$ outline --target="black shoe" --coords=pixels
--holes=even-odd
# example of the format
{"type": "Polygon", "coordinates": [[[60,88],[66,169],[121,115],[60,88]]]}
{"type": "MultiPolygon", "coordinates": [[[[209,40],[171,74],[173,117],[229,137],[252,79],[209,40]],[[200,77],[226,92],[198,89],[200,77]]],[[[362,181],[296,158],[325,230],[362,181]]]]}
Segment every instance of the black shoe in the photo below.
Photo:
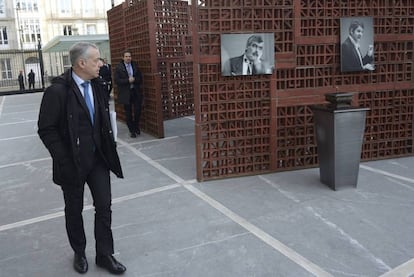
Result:
{"type": "Polygon", "coordinates": [[[131,132],[130,135],[131,138],[136,138],[137,136],[135,132],[131,132]]]}
{"type": "Polygon", "coordinates": [[[80,255],[75,253],[74,258],[73,266],[76,272],[83,274],[87,272],[88,270],[88,263],[86,258],[84,255],[80,255]]]}
{"type": "Polygon", "coordinates": [[[110,273],[120,275],[118,274],[122,274],[126,271],[126,267],[119,262],[111,255],[107,255],[105,256],[96,256],[96,265],[103,268],[107,269],[110,273]]]}
{"type": "Polygon", "coordinates": [[[136,132],[137,135],[140,135],[141,133],[139,127],[136,132]]]}

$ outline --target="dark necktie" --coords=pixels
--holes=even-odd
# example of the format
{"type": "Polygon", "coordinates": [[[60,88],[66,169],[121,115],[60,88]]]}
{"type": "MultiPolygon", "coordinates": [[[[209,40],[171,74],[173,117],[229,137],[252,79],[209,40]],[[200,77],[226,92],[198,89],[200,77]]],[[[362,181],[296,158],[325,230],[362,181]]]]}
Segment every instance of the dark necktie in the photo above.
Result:
{"type": "Polygon", "coordinates": [[[251,69],[251,65],[250,61],[246,58],[244,58],[244,63],[248,64],[247,65],[246,75],[251,75],[252,73],[251,69]]]}
{"type": "Polygon", "coordinates": [[[81,84],[83,86],[84,90],[84,98],[89,111],[89,113],[92,125],[93,125],[94,121],[94,110],[91,99],[89,93],[89,86],[90,82],[86,81],[81,84]]]}

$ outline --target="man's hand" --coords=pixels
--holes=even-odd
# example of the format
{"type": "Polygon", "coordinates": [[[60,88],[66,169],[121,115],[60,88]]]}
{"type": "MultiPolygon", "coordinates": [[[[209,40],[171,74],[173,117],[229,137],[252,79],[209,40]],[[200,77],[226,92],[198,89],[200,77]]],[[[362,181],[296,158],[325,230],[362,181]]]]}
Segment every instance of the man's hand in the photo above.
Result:
{"type": "Polygon", "coordinates": [[[375,70],[375,66],[373,64],[367,63],[369,64],[365,64],[363,67],[364,70],[368,70],[371,71],[375,70]]]}

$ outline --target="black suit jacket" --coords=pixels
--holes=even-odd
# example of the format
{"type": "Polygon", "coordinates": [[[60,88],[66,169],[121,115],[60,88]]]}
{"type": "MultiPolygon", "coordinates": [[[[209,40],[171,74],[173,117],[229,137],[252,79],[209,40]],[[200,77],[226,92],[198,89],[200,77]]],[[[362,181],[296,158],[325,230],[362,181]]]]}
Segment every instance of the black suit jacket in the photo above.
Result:
{"type": "Polygon", "coordinates": [[[34,72],[30,72],[28,75],[28,79],[29,83],[34,83],[35,81],[35,73],[34,72]]]}
{"type": "MultiPolygon", "coordinates": [[[[243,62],[244,55],[243,55],[231,58],[226,62],[225,62],[223,67],[222,74],[224,76],[234,76],[243,75],[243,66],[244,60],[243,62]]],[[[260,61],[261,62],[256,65],[252,65],[252,75],[263,74],[271,74],[271,68],[269,64],[269,63],[264,60],[260,60],[260,61]]]]}
{"type": "MultiPolygon", "coordinates": [[[[361,63],[357,50],[356,50],[354,45],[349,37],[342,43],[341,48],[341,71],[343,72],[362,71],[364,70],[361,64],[361,63]]],[[[373,61],[373,57],[367,56],[369,55],[364,56],[363,57],[361,53],[362,61],[363,65],[374,62],[373,61]]]]}
{"type": "Polygon", "coordinates": [[[135,78],[134,85],[134,89],[130,89],[129,76],[127,70],[123,61],[121,61],[115,69],[114,76],[114,81],[117,87],[118,94],[117,101],[120,104],[130,104],[131,93],[142,93],[142,84],[143,80],[141,71],[139,69],[137,64],[133,60],[131,63],[133,71],[133,77],[135,78]]]}
{"type": "Polygon", "coordinates": [[[64,186],[76,186],[82,184],[83,174],[84,170],[83,167],[93,163],[94,150],[100,155],[107,165],[109,170],[122,179],[123,175],[122,170],[114,139],[109,116],[109,103],[105,100],[104,83],[99,77],[90,81],[93,88],[96,126],[92,126],[91,122],[88,115],[88,109],[81,93],[76,83],[72,78],[72,70],[70,69],[63,74],[57,77],[52,80],[52,85],[45,90],[40,107],[38,123],[38,133],[42,141],[50,153],[53,161],[53,181],[57,184],[64,186]]]}
{"type": "Polygon", "coordinates": [[[232,76],[243,75],[243,56],[245,55],[240,55],[242,56],[234,57],[232,58],[227,61],[224,66],[223,73],[224,76],[232,76]]]}
{"type": "Polygon", "coordinates": [[[111,65],[109,64],[105,65],[104,65],[100,68],[99,75],[107,82],[112,82],[112,78],[111,65]]]}

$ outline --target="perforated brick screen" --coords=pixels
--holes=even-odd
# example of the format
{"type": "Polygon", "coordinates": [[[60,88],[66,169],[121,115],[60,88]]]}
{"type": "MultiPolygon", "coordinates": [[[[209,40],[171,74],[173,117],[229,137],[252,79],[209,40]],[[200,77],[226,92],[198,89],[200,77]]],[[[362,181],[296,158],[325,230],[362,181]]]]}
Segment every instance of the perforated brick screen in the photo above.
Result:
{"type": "Polygon", "coordinates": [[[312,109],[312,105],[325,103],[325,94],[336,92],[355,92],[352,105],[371,108],[367,114],[365,135],[361,156],[363,160],[370,160],[413,155],[414,86],[413,81],[414,2],[394,0],[350,1],[250,0],[200,0],[189,6],[186,1],[133,1],[108,11],[112,57],[121,57],[123,48],[130,48],[144,73],[146,102],[144,114],[145,130],[163,137],[163,120],[195,113],[197,180],[203,180],[290,170],[318,166],[318,160],[312,109]],[[274,34],[275,69],[271,75],[240,76],[224,77],[221,73],[221,34],[270,33],[274,34]],[[375,72],[342,73],[340,67],[340,19],[346,17],[373,17],[375,72]]]}
{"type": "MultiPolygon", "coordinates": [[[[135,0],[126,2],[108,11],[108,16],[111,56],[115,64],[120,62],[124,50],[128,49],[131,53],[133,58],[138,64],[144,76],[144,107],[142,112],[141,127],[146,132],[159,137],[164,137],[163,121],[165,120],[194,114],[193,71],[191,21],[188,4],[187,2],[170,0],[166,1],[141,1],[135,0]]],[[[122,106],[116,104],[116,110],[121,120],[125,120],[122,106]]],[[[117,97],[117,89],[115,85],[115,101],[117,97]]]]}
{"type": "Polygon", "coordinates": [[[196,123],[197,179],[203,180],[314,167],[318,165],[316,141],[311,105],[324,103],[324,94],[335,92],[355,92],[354,105],[369,108],[361,159],[368,160],[413,155],[413,104],[414,99],[413,78],[414,1],[356,1],[232,0],[204,0],[193,11],[198,21],[198,38],[194,47],[199,49],[197,57],[199,64],[198,81],[199,90],[195,87],[196,97],[196,123]],[[259,33],[274,33],[276,71],[270,76],[253,76],[221,77],[220,38],[221,33],[259,33]],[[375,72],[340,73],[340,17],[372,17],[374,24],[375,58],[376,68],[375,72]]]}

